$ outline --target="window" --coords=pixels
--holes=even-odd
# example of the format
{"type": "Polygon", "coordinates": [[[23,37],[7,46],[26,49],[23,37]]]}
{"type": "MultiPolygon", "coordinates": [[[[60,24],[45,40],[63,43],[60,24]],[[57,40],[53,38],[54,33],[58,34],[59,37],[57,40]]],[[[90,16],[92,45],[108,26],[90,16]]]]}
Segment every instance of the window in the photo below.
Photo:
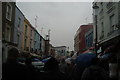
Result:
{"type": "Polygon", "coordinates": [[[9,25],[7,23],[6,25],[5,36],[5,40],[10,41],[11,33],[11,29],[9,25]]]}
{"type": "Polygon", "coordinates": [[[25,35],[27,35],[27,25],[25,25],[25,35]]]}
{"type": "Polygon", "coordinates": [[[30,35],[32,38],[32,29],[30,35]]]}
{"type": "Polygon", "coordinates": [[[101,26],[101,35],[104,35],[104,25],[102,21],[101,26]]]}
{"type": "Polygon", "coordinates": [[[110,16],[110,32],[113,32],[114,30],[114,26],[115,28],[114,24],[115,26],[115,19],[114,14],[110,16]]]}
{"type": "Polygon", "coordinates": [[[111,1],[109,2],[108,2],[106,6],[108,9],[112,7],[114,4],[115,3],[111,1]]]}
{"type": "Polygon", "coordinates": [[[24,51],[26,48],[26,38],[25,40],[24,43],[25,41],[24,46],[24,51]]]}
{"type": "Polygon", "coordinates": [[[17,42],[19,46],[19,43],[20,35],[17,35],[17,42]]]}
{"type": "Polygon", "coordinates": [[[22,18],[18,18],[18,27],[20,27],[21,19],[22,18]]]}
{"type": "Polygon", "coordinates": [[[63,53],[63,50],[61,50],[61,53],[63,53]]]}
{"type": "Polygon", "coordinates": [[[36,41],[34,41],[34,50],[36,47],[36,41]]]}
{"type": "Polygon", "coordinates": [[[103,7],[103,2],[101,2],[101,7],[103,7]]]}
{"type": "Polygon", "coordinates": [[[32,46],[32,41],[30,39],[30,50],[32,46]]]}
{"type": "Polygon", "coordinates": [[[12,7],[10,3],[7,4],[6,14],[6,18],[11,21],[12,13],[12,7]]]}

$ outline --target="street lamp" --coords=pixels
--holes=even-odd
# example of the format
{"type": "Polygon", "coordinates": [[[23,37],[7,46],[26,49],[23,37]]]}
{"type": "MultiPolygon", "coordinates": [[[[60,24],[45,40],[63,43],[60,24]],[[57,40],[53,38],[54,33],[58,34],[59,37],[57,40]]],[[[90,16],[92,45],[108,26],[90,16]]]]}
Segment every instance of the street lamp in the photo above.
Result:
{"type": "Polygon", "coordinates": [[[97,37],[97,16],[98,8],[99,8],[96,3],[94,4],[93,5],[94,12],[95,20],[95,51],[97,56],[98,43],[96,42],[98,42],[97,37]]]}

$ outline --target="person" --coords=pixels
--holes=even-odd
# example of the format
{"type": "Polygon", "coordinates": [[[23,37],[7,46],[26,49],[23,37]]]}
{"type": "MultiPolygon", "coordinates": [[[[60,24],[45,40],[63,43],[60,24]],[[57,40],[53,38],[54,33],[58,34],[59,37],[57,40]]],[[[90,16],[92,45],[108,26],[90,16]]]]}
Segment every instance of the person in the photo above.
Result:
{"type": "Polygon", "coordinates": [[[17,60],[19,53],[18,49],[14,47],[12,48],[8,51],[8,55],[7,62],[5,63],[3,63],[2,68],[2,80],[22,80],[23,78],[26,79],[25,70],[25,66],[18,63],[17,60]]]}
{"type": "Polygon", "coordinates": [[[62,58],[59,65],[60,71],[66,74],[67,76],[67,66],[68,68],[66,61],[65,63],[65,59],[63,58],[62,58]]]}
{"type": "Polygon", "coordinates": [[[35,80],[36,76],[37,78],[36,74],[37,74],[36,70],[32,64],[32,60],[29,56],[28,58],[26,58],[25,62],[26,72],[27,76],[26,74],[28,80],[35,80]]]}
{"type": "Polygon", "coordinates": [[[99,59],[97,58],[93,58],[92,61],[92,65],[86,68],[83,73],[81,79],[82,80],[108,80],[109,78],[108,74],[107,73],[104,69],[105,68],[100,67],[99,64],[99,59]]]}
{"type": "Polygon", "coordinates": [[[120,72],[120,68],[119,67],[120,63],[119,65],[120,61],[119,63],[120,59],[120,46],[119,48],[120,43],[120,37],[119,40],[118,38],[119,42],[116,43],[113,48],[111,54],[112,52],[112,55],[109,61],[109,74],[110,80],[120,80],[120,74],[119,76],[120,72]]]}
{"type": "Polygon", "coordinates": [[[44,68],[44,72],[42,77],[44,77],[41,79],[46,80],[66,80],[66,77],[64,73],[60,72],[58,62],[54,57],[52,57],[45,63],[44,68]]]}

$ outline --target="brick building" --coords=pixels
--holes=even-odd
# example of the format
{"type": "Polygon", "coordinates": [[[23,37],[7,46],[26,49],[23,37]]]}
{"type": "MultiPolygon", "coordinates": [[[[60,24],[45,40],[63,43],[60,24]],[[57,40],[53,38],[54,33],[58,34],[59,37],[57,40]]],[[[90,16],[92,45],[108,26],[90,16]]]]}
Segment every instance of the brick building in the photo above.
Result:
{"type": "Polygon", "coordinates": [[[87,24],[89,25],[81,25],[77,31],[74,38],[74,47],[75,51],[81,53],[86,49],[86,45],[85,36],[86,32],[88,32],[88,30],[89,30],[94,27],[93,26],[92,24],[87,24]]]}

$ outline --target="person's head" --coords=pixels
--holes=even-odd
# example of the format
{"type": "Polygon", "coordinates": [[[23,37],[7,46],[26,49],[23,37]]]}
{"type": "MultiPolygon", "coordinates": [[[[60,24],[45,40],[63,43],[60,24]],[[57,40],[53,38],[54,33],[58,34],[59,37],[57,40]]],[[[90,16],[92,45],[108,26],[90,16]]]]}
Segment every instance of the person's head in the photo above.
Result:
{"type": "Polygon", "coordinates": [[[9,50],[8,51],[8,60],[16,60],[19,55],[19,52],[17,48],[14,47],[9,50]]]}
{"type": "Polygon", "coordinates": [[[46,71],[55,71],[59,70],[59,67],[58,62],[55,58],[51,57],[45,64],[44,69],[46,71]]]}

